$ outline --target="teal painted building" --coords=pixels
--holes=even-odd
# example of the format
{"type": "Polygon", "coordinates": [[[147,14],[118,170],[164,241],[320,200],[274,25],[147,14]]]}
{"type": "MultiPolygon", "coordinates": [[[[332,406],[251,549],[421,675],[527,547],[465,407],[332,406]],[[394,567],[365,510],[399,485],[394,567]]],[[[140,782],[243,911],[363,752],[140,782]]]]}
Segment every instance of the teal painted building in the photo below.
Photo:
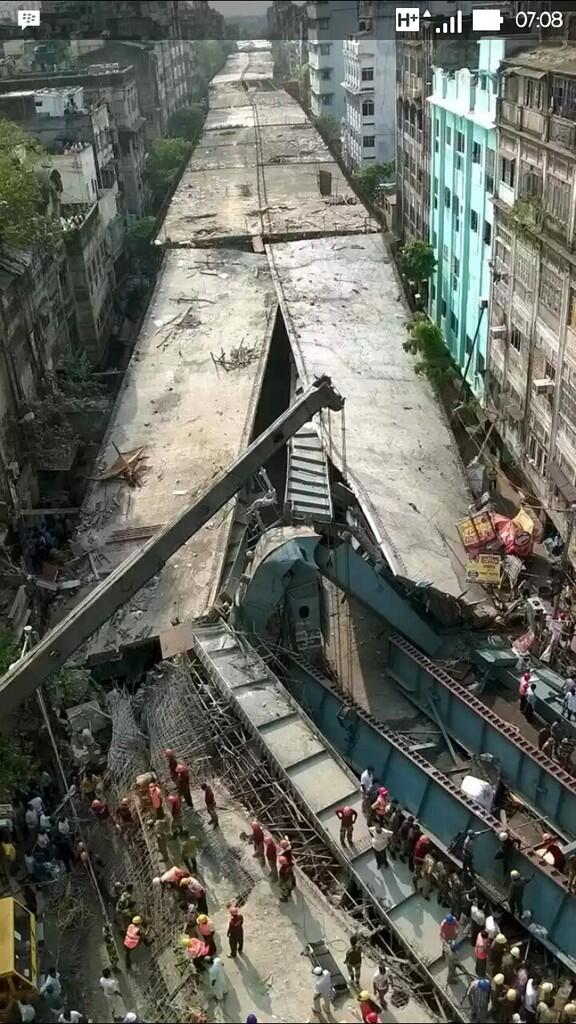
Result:
{"type": "Polygon", "coordinates": [[[488,308],[493,215],[491,198],[494,186],[496,140],[495,123],[499,65],[504,56],[504,41],[496,38],[480,40],[478,70],[449,71],[434,67],[432,95],[427,99],[430,104],[431,188],[430,239],[437,261],[430,289],[430,316],[442,329],[450,351],[475,394],[481,399],[484,391],[483,374],[486,367],[488,328],[488,308]]]}

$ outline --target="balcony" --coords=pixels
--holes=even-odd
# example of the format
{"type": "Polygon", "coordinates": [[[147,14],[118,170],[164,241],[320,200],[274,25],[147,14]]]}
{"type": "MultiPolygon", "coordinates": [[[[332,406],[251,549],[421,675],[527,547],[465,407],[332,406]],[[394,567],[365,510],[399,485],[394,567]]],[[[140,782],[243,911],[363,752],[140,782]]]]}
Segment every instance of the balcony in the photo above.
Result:
{"type": "Polygon", "coordinates": [[[545,124],[545,119],[543,115],[536,111],[526,108],[521,108],[521,125],[524,130],[540,137],[542,137],[545,124]]]}
{"type": "Polygon", "coordinates": [[[515,126],[520,126],[520,108],[514,103],[502,99],[500,106],[500,120],[505,123],[515,126]]]}
{"type": "Polygon", "coordinates": [[[549,141],[572,151],[576,148],[576,126],[573,122],[552,115],[549,119],[549,141]]]}

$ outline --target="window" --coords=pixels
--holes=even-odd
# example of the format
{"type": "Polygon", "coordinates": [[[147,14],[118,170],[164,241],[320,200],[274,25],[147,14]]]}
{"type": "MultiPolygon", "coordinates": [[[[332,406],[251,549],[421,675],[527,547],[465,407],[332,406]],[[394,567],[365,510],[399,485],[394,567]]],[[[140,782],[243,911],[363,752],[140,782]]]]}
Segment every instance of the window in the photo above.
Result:
{"type": "Polygon", "coordinates": [[[433,209],[436,210],[438,209],[438,199],[437,195],[434,195],[433,198],[433,209]]]}
{"type": "Polygon", "coordinates": [[[451,205],[451,192],[449,188],[445,186],[444,193],[444,204],[447,209],[449,209],[451,205]]]}
{"type": "Polygon", "coordinates": [[[317,21],[317,28],[320,30],[328,30],[330,22],[330,18],[319,18],[317,21]]]}
{"type": "Polygon", "coordinates": [[[542,444],[538,437],[530,431],[528,439],[528,457],[533,463],[537,471],[543,476],[546,471],[547,457],[548,453],[546,449],[542,444]]]}
{"type": "Polygon", "coordinates": [[[545,208],[547,213],[563,225],[567,225],[569,220],[571,199],[571,185],[567,182],[560,179],[552,174],[548,174],[545,195],[545,208]]]}
{"type": "Polygon", "coordinates": [[[453,274],[457,277],[459,275],[460,265],[459,259],[455,256],[453,256],[452,261],[452,270],[453,274]]]}
{"type": "Polygon", "coordinates": [[[451,145],[451,139],[452,131],[450,126],[446,126],[446,145],[449,146],[451,145]]]}
{"type": "Polygon", "coordinates": [[[515,290],[518,295],[523,301],[532,303],[535,287],[535,273],[536,259],[535,254],[523,246],[517,244],[516,250],[515,267],[515,290]]]}
{"type": "Polygon", "coordinates": [[[510,188],[514,189],[516,163],[515,159],[510,159],[505,157],[501,157],[500,170],[500,180],[510,188]]]}
{"type": "Polygon", "coordinates": [[[472,231],[477,232],[478,230],[478,215],[476,211],[472,209],[470,215],[470,226],[472,231]]]}
{"type": "Polygon", "coordinates": [[[571,286],[569,294],[568,321],[569,326],[576,330],[576,288],[571,286]]]}
{"type": "Polygon", "coordinates": [[[445,243],[443,246],[443,259],[444,261],[448,261],[448,257],[449,255],[448,251],[448,247],[445,243]]]}
{"type": "Polygon", "coordinates": [[[436,295],[436,290],[435,285],[432,281],[431,288],[431,299],[434,300],[436,295]]]}
{"type": "Polygon", "coordinates": [[[460,153],[464,153],[465,149],[465,138],[463,133],[457,130],[456,135],[456,150],[460,153]]]}
{"type": "Polygon", "coordinates": [[[375,136],[364,136],[362,141],[364,148],[375,148],[375,136]]]}
{"type": "Polygon", "coordinates": [[[545,307],[558,316],[561,310],[562,296],[562,280],[558,268],[542,264],[541,270],[539,296],[540,300],[545,307]]]}
{"type": "Polygon", "coordinates": [[[439,182],[437,177],[434,177],[433,182],[433,191],[434,195],[437,195],[438,193],[439,182]]]}
{"type": "Polygon", "coordinates": [[[485,371],[485,361],[484,357],[482,353],[478,353],[477,362],[477,374],[482,376],[485,371]]]}
{"type": "Polygon", "coordinates": [[[525,96],[524,105],[531,108],[531,109],[540,110],[541,106],[542,92],[542,82],[528,79],[524,79],[525,96]]]}
{"type": "Polygon", "coordinates": [[[327,94],[322,94],[321,99],[322,105],[327,106],[332,105],[333,99],[333,93],[325,93],[327,94]]]}
{"type": "Polygon", "coordinates": [[[558,74],[554,74],[552,78],[552,103],[553,113],[571,120],[576,120],[576,80],[570,78],[566,78],[558,74]]]}
{"type": "Polygon", "coordinates": [[[489,222],[485,220],[484,222],[483,239],[485,245],[489,246],[491,245],[492,231],[492,227],[489,222]]]}
{"type": "Polygon", "coordinates": [[[472,337],[471,339],[469,335],[466,335],[465,342],[465,351],[467,355],[470,355],[472,351],[473,347],[473,342],[472,337]]]}
{"type": "Polygon", "coordinates": [[[482,91],[486,90],[487,84],[487,75],[482,73],[479,77],[479,87],[482,91]]]}
{"type": "Polygon", "coordinates": [[[432,231],[432,246],[435,251],[437,247],[437,235],[436,231],[432,231]]]}
{"type": "Polygon", "coordinates": [[[458,332],[458,320],[455,315],[456,314],[451,310],[450,317],[450,327],[452,332],[456,335],[458,332]]]}
{"type": "Polygon", "coordinates": [[[370,99],[365,99],[362,103],[362,115],[365,117],[370,117],[374,116],[374,101],[370,99]]]}
{"type": "Polygon", "coordinates": [[[323,80],[330,80],[332,76],[332,69],[330,68],[324,68],[320,70],[320,78],[323,80]]]}
{"type": "Polygon", "coordinates": [[[331,48],[332,44],[328,43],[323,43],[319,45],[319,54],[323,56],[329,56],[331,52],[331,48]]]}
{"type": "Polygon", "coordinates": [[[473,141],[472,146],[472,162],[479,164],[481,163],[481,146],[479,142],[473,141]]]}
{"type": "Polygon", "coordinates": [[[492,148],[487,148],[486,153],[486,168],[485,166],[486,175],[485,179],[486,183],[486,189],[488,193],[492,193],[494,189],[494,179],[495,157],[495,152],[492,148]]]}
{"type": "Polygon", "coordinates": [[[441,304],[441,314],[443,318],[446,318],[447,312],[447,308],[445,299],[442,299],[441,304]]]}
{"type": "Polygon", "coordinates": [[[512,347],[518,354],[521,350],[522,344],[522,335],[519,329],[516,325],[512,324],[511,328],[510,339],[510,343],[512,347]]]}
{"type": "Polygon", "coordinates": [[[440,132],[440,123],[438,118],[435,118],[434,124],[435,126],[435,137],[439,138],[440,132]]]}
{"type": "Polygon", "coordinates": [[[364,82],[374,81],[374,68],[361,68],[361,80],[364,82]]]}

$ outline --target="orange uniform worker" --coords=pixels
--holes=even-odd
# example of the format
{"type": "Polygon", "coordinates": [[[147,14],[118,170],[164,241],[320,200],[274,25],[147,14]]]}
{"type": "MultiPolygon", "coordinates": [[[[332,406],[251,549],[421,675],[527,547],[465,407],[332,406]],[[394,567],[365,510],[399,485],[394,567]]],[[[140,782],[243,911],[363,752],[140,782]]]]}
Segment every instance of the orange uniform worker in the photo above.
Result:
{"type": "Polygon", "coordinates": [[[272,836],[268,835],[265,839],[264,843],[265,857],[272,879],[276,880],[278,876],[277,867],[277,849],[275,841],[272,836]]]}
{"type": "Polygon", "coordinates": [[[215,926],[212,920],[205,914],[199,914],[196,921],[199,936],[209,949],[209,955],[212,956],[216,954],[215,926]]]}
{"type": "Polygon", "coordinates": [[[336,809],[335,813],[340,820],[340,842],[344,845],[348,842],[351,846],[353,843],[353,829],[358,816],[357,811],[347,805],[336,809]]]}
{"type": "Polygon", "coordinates": [[[177,776],[176,781],[177,790],[180,797],[184,799],[188,807],[192,808],[193,804],[190,788],[190,781],[189,770],[183,762],[178,762],[175,771],[177,776]]]}
{"type": "Polygon", "coordinates": [[[264,833],[262,827],[258,821],[253,821],[251,824],[251,841],[254,847],[254,855],[263,865],[265,860],[264,847],[264,833]]]}
{"type": "Polygon", "coordinates": [[[125,961],[126,968],[130,971],[132,964],[132,953],[140,944],[142,940],[142,935],[141,928],[142,920],[140,916],[135,916],[127,928],[124,939],[125,961]]]}
{"type": "Polygon", "coordinates": [[[164,809],[163,805],[162,792],[158,783],[154,781],[150,783],[148,788],[151,805],[156,819],[164,818],[164,809]]]}
{"type": "Polygon", "coordinates": [[[175,753],[172,749],[165,749],[164,752],[164,756],[166,760],[168,769],[173,783],[176,785],[177,783],[177,776],[176,771],[178,762],[175,753]]]}

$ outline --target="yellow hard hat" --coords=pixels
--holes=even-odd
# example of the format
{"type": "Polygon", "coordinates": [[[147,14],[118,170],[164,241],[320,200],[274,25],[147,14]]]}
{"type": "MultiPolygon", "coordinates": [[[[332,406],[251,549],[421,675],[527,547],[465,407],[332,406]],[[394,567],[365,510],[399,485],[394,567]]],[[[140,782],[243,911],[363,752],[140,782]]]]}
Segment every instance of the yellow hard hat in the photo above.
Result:
{"type": "Polygon", "coordinates": [[[576,1014],[576,1004],[572,1003],[567,1003],[564,1007],[564,1013],[572,1015],[576,1014]]]}
{"type": "Polygon", "coordinates": [[[138,916],[133,917],[132,922],[133,925],[137,926],[141,924],[142,923],[142,919],[141,917],[137,915],[138,916]]]}
{"type": "Polygon", "coordinates": [[[548,994],[552,992],[554,987],[552,983],[550,982],[544,982],[542,985],[542,992],[546,993],[548,994]]]}
{"type": "Polygon", "coordinates": [[[515,958],[520,958],[521,954],[520,948],[516,946],[515,946],[510,949],[510,954],[515,958]]]}
{"type": "Polygon", "coordinates": [[[507,940],[506,936],[502,933],[498,933],[495,938],[495,942],[499,944],[503,944],[507,942],[507,940]]]}
{"type": "Polygon", "coordinates": [[[514,880],[516,880],[520,878],[520,873],[516,870],[512,870],[510,873],[510,877],[514,880]]]}
{"type": "Polygon", "coordinates": [[[207,915],[203,914],[199,914],[196,920],[198,924],[202,924],[207,923],[208,919],[207,915]]]}
{"type": "Polygon", "coordinates": [[[504,975],[500,973],[494,976],[493,979],[494,984],[498,986],[503,985],[504,981],[504,975]]]}
{"type": "Polygon", "coordinates": [[[367,990],[363,990],[359,993],[358,997],[358,1001],[365,1001],[371,999],[370,994],[367,990]]]}
{"type": "Polygon", "coordinates": [[[509,988],[506,994],[506,999],[509,1001],[517,1000],[518,994],[517,990],[513,988],[509,988]]]}

